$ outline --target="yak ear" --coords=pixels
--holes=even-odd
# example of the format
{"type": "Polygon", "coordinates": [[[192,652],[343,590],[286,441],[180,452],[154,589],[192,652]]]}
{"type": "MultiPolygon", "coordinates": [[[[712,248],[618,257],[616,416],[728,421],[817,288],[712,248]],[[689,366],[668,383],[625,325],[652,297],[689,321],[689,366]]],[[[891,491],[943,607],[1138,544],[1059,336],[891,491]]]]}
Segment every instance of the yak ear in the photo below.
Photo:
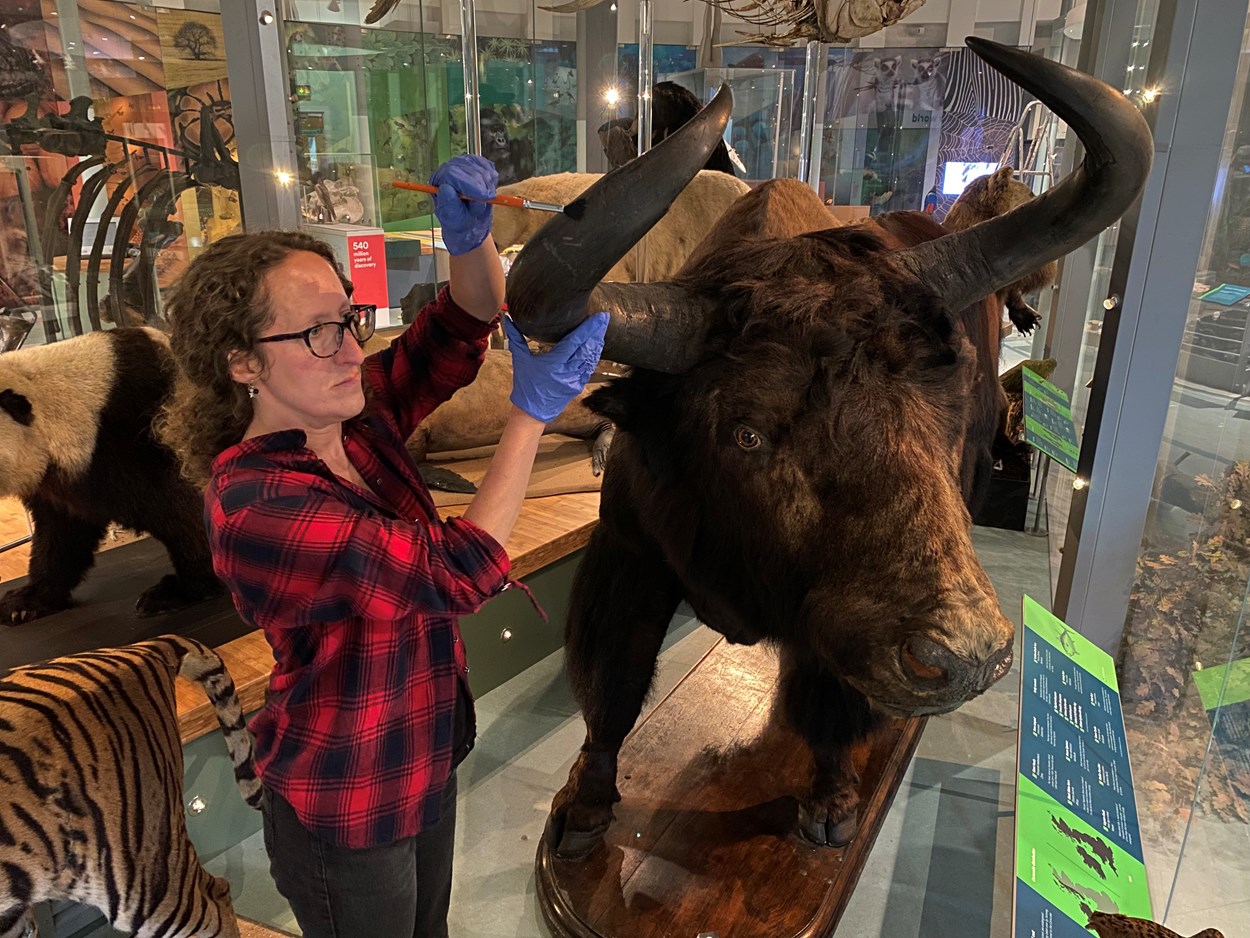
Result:
{"type": "Polygon", "coordinates": [[[640,405],[639,396],[630,386],[633,382],[626,379],[616,379],[591,393],[585,400],[586,406],[595,413],[608,419],[619,427],[628,429],[636,422],[635,418],[636,409],[640,405]]]}
{"type": "Polygon", "coordinates": [[[613,422],[617,427],[629,431],[639,431],[646,423],[652,423],[664,412],[670,410],[672,390],[677,380],[672,375],[643,371],[636,371],[628,376],[614,379],[588,396],[585,402],[589,409],[613,422]]]}
{"type": "Polygon", "coordinates": [[[11,389],[0,390],[0,408],[18,423],[24,426],[30,426],[33,421],[33,409],[29,400],[23,395],[11,389]]]}

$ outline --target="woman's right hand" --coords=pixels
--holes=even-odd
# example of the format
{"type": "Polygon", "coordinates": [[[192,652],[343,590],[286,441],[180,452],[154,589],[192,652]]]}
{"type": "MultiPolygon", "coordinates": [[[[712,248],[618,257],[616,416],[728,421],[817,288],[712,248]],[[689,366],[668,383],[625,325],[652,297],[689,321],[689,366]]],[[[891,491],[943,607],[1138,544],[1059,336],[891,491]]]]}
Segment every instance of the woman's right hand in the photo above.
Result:
{"type": "Polygon", "coordinates": [[[513,387],[510,401],[521,410],[545,424],[553,421],[582,390],[593,373],[603,348],[606,329],[610,318],[608,313],[601,312],[590,316],[545,354],[534,355],[510,317],[504,316],[503,326],[509,342],[513,363],[513,387]]]}

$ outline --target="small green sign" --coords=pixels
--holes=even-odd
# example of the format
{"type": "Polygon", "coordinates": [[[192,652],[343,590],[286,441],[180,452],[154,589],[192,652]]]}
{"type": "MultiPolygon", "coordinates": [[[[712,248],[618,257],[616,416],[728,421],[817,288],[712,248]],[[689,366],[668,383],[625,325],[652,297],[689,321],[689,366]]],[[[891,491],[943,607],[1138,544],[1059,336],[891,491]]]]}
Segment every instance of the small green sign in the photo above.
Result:
{"type": "Polygon", "coordinates": [[[1194,683],[1198,690],[1205,709],[1212,710],[1219,706],[1223,706],[1250,701],[1250,659],[1240,659],[1221,666],[1202,669],[1193,673],[1194,683]]]}
{"type": "Polygon", "coordinates": [[[1029,369],[1022,368],[1026,441],[1074,473],[1077,469],[1079,446],[1068,396],[1059,388],[1029,369]]]}

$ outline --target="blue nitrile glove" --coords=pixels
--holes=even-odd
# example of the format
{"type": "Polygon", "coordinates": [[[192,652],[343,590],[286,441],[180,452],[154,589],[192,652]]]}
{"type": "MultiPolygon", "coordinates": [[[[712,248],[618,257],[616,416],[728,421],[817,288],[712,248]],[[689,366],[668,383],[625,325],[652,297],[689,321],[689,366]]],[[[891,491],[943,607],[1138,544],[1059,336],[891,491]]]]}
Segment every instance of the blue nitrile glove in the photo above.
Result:
{"type": "Polygon", "coordinates": [[[442,229],[442,239],[450,255],[462,255],[479,246],[490,233],[492,225],[492,205],[483,202],[465,201],[459,195],[466,195],[478,199],[490,199],[496,196],[498,174],[493,164],[483,157],[474,155],[459,155],[443,163],[431,176],[429,182],[440,189],[434,197],[435,211],[442,229]]]}
{"type": "Polygon", "coordinates": [[[523,336],[508,315],[503,318],[503,326],[509,341],[514,370],[511,402],[529,415],[545,423],[553,421],[585,386],[593,372],[603,349],[605,332],[610,318],[608,313],[600,312],[590,316],[546,353],[535,355],[530,351],[523,336]]]}

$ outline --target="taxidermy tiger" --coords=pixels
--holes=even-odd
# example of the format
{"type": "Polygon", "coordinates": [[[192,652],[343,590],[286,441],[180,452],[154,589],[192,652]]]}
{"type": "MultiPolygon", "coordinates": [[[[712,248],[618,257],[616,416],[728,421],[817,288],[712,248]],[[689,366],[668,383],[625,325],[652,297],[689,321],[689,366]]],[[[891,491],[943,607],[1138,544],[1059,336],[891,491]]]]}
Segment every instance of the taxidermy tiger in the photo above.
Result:
{"type": "Polygon", "coordinates": [[[77,654],[11,670],[0,678],[0,938],[12,938],[29,933],[32,905],[47,900],[71,900],[97,908],[114,928],[142,938],[239,937],[227,881],[209,874],[200,863],[186,831],[182,802],[183,759],[175,705],[174,678],[177,673],[202,686],[213,705],[226,739],[239,789],[249,805],[259,807],[261,787],[252,767],[253,747],[230,676],[216,653],[198,642],[174,635],[132,645],[77,654]]]}

